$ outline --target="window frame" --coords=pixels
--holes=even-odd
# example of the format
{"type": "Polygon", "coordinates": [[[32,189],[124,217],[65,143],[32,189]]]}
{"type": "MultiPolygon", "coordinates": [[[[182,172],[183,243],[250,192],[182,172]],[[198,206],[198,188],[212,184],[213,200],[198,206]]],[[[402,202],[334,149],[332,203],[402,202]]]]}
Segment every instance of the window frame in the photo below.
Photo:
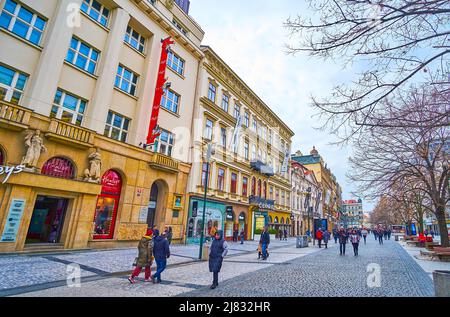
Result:
{"type": "Polygon", "coordinates": [[[77,68],[87,72],[93,75],[95,75],[96,70],[99,63],[100,55],[100,51],[96,49],[89,44],[82,40],[74,36],[73,36],[66,56],[65,61],[69,63],[77,68]],[[86,64],[84,68],[80,67],[76,63],[80,55],[86,59],[86,64]],[[88,56],[80,52],[80,49],[82,44],[89,48],[88,56]],[[76,49],[72,48],[72,43],[73,39],[77,41],[76,49]],[[91,62],[95,64],[94,70],[91,72],[89,69],[91,62]],[[97,60],[92,59],[93,52],[97,53],[97,60]],[[68,58],[71,51],[73,52],[73,57],[71,61],[68,58]]]}
{"type": "Polygon", "coordinates": [[[242,196],[247,197],[248,197],[248,181],[249,181],[248,177],[244,176],[242,179],[242,196]]]}
{"type": "Polygon", "coordinates": [[[133,28],[132,26],[128,25],[125,34],[124,38],[124,42],[126,43],[133,48],[133,49],[142,54],[145,54],[146,45],[147,41],[147,38],[133,28]],[[132,44],[132,40],[133,38],[136,42],[138,47],[137,47],[132,44]],[[133,36],[133,32],[136,32],[138,35],[138,39],[137,39],[133,36]],[[140,41],[143,40],[143,43],[140,41]],[[127,39],[128,36],[128,41],[127,39]],[[142,46],[142,51],[141,49],[142,46]]]}
{"type": "Polygon", "coordinates": [[[241,106],[237,103],[235,103],[234,107],[233,116],[235,119],[239,119],[238,118],[240,115],[241,110],[241,106]]]}
{"type": "Polygon", "coordinates": [[[17,1],[11,0],[6,0],[3,8],[0,14],[0,20],[3,14],[9,15],[11,18],[8,27],[2,27],[2,28],[27,41],[35,45],[39,46],[41,42],[48,23],[48,20],[43,16],[34,10],[28,7],[17,1]],[[27,33],[24,37],[17,33],[13,31],[18,19],[20,23],[27,25],[27,33]],[[32,14],[31,22],[26,21],[19,17],[19,13],[22,8],[32,14]],[[16,8],[15,8],[13,13],[6,9],[6,5],[8,1],[16,4],[16,8]],[[33,31],[39,32],[39,39],[37,43],[33,42],[31,38],[33,31]],[[36,26],[37,18],[41,19],[44,23],[42,29],[36,26]]]}
{"type": "Polygon", "coordinates": [[[227,114],[229,110],[229,104],[230,96],[224,93],[222,97],[222,102],[221,106],[222,110],[224,110],[227,114]],[[224,106],[225,105],[227,106],[224,106]]]}
{"type": "Polygon", "coordinates": [[[210,80],[208,87],[208,98],[211,102],[216,103],[217,95],[217,91],[218,87],[213,83],[210,80]],[[211,99],[213,93],[214,97],[214,99],[211,99]],[[213,87],[214,87],[214,90],[210,89],[213,87]]]}
{"type": "Polygon", "coordinates": [[[207,140],[212,141],[213,137],[213,134],[214,124],[213,120],[209,119],[210,118],[205,118],[205,119],[204,129],[203,138],[207,140]],[[211,125],[209,128],[208,123],[211,123],[211,125]]]}
{"type": "Polygon", "coordinates": [[[178,114],[179,114],[180,107],[181,101],[181,95],[175,92],[174,90],[170,89],[165,89],[161,101],[161,107],[173,113],[178,114]],[[171,104],[172,102],[172,109],[167,106],[170,100],[171,104]],[[172,99],[169,98],[170,94],[172,94],[176,100],[172,99]]]}
{"type": "Polygon", "coordinates": [[[237,188],[238,178],[238,174],[234,172],[231,172],[230,181],[230,193],[233,194],[237,194],[237,188]],[[233,176],[235,176],[234,180],[233,181],[233,176]]]}
{"type": "Polygon", "coordinates": [[[10,86],[8,86],[5,84],[0,82],[0,88],[6,89],[6,92],[4,96],[4,99],[0,99],[1,100],[15,104],[19,105],[21,100],[27,84],[29,77],[28,75],[15,69],[11,68],[8,66],[1,64],[0,63],[0,67],[2,67],[9,71],[14,72],[10,86]],[[23,89],[21,90],[17,88],[17,85],[21,76],[25,77],[24,82],[23,89]],[[20,95],[16,103],[12,101],[15,93],[21,94],[20,95]]]}
{"type": "Polygon", "coordinates": [[[157,153],[164,155],[168,157],[172,157],[173,151],[175,144],[175,134],[167,130],[163,129],[161,129],[161,133],[155,141],[154,148],[154,152],[157,153]],[[165,133],[169,134],[168,135],[168,140],[166,141],[161,141],[161,136],[165,133]],[[163,153],[161,150],[161,145],[165,145],[166,149],[163,153]]]}
{"type": "Polygon", "coordinates": [[[50,118],[55,118],[64,122],[77,126],[82,126],[86,113],[86,110],[88,106],[88,101],[71,93],[61,89],[57,87],[57,92],[55,93],[55,97],[52,103],[52,108],[50,114],[50,118]],[[77,103],[76,110],[72,110],[66,107],[64,107],[64,103],[66,100],[67,95],[73,98],[77,99],[77,103]],[[67,122],[62,116],[64,110],[65,111],[70,114],[72,114],[72,118],[71,122],[67,122]],[[61,93],[60,102],[58,105],[55,101],[58,93],[61,93]],[[84,108],[83,112],[79,112],[80,108],[82,102],[84,102],[84,108]],[[77,123],[79,115],[81,116],[81,120],[79,124],[77,123]],[[53,111],[55,106],[57,109],[55,116],[53,111]]]}
{"type": "Polygon", "coordinates": [[[86,14],[89,18],[106,28],[109,28],[109,24],[111,12],[111,9],[103,5],[103,4],[96,0],[83,0],[83,1],[80,7],[80,12],[82,12],[86,14]],[[100,6],[100,11],[102,12],[98,12],[96,8],[92,7],[94,2],[97,2],[100,6]],[[95,17],[90,14],[92,10],[96,11],[99,15],[97,19],[93,18],[95,17]],[[88,1],[87,8],[88,6],[87,11],[83,11],[83,4],[87,3],[88,1]],[[102,21],[101,17],[105,17],[106,21],[106,23],[105,24],[100,21],[102,21]],[[104,16],[104,12],[105,8],[108,12],[108,16],[104,16]]]}
{"type": "Polygon", "coordinates": [[[117,141],[126,143],[129,135],[131,122],[131,119],[123,115],[117,113],[113,111],[109,110],[107,120],[105,126],[104,136],[108,136],[107,137],[117,141]],[[121,127],[119,128],[114,125],[114,120],[117,116],[122,118],[121,127]],[[119,131],[119,137],[120,138],[116,139],[112,137],[112,133],[113,129],[118,129],[119,131]],[[125,124],[128,120],[128,128],[125,130],[124,128],[125,124]],[[125,140],[122,139],[123,135],[123,133],[127,133],[126,134],[125,140]],[[109,118],[111,113],[111,121],[112,122],[108,123],[109,118]],[[109,126],[109,131],[106,135],[106,130],[109,126]]]}
{"type": "Polygon", "coordinates": [[[168,54],[167,61],[167,67],[174,71],[178,74],[182,76],[185,76],[185,71],[186,61],[177,54],[171,50],[170,49],[168,54]]]}
{"type": "Polygon", "coordinates": [[[217,180],[217,189],[222,192],[225,191],[225,182],[226,172],[224,168],[219,167],[218,169],[217,180]],[[221,170],[223,173],[223,175],[221,175],[221,170]]]}
{"type": "Polygon", "coordinates": [[[221,127],[221,144],[224,149],[227,147],[227,131],[225,127],[221,127]]]}
{"type": "Polygon", "coordinates": [[[122,64],[119,64],[116,74],[114,86],[115,87],[121,91],[122,91],[132,96],[137,97],[139,80],[140,80],[140,76],[136,73],[122,64]],[[124,77],[125,71],[131,72],[132,78],[129,80],[124,77]],[[123,82],[125,81],[129,83],[129,87],[128,91],[122,88],[123,82]],[[134,87],[134,93],[131,93],[131,92],[133,85],[134,87]],[[120,68],[122,68],[122,72],[120,75],[119,72],[120,68]],[[136,79],[136,83],[133,83],[134,76],[136,79]],[[119,77],[119,84],[117,84],[117,81],[119,77]]]}

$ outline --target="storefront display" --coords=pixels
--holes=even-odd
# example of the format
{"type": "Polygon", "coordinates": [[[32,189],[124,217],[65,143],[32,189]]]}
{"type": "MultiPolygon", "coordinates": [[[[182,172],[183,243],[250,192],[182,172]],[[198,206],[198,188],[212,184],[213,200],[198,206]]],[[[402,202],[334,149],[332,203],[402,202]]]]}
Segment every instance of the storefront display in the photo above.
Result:
{"type": "MultiPolygon", "coordinates": [[[[218,230],[224,230],[225,228],[226,206],[223,204],[218,202],[206,201],[205,218],[205,238],[210,239],[214,233],[218,230]]],[[[187,243],[199,243],[202,231],[203,225],[203,201],[200,199],[191,199],[190,204],[188,225],[187,232],[187,243]]]]}

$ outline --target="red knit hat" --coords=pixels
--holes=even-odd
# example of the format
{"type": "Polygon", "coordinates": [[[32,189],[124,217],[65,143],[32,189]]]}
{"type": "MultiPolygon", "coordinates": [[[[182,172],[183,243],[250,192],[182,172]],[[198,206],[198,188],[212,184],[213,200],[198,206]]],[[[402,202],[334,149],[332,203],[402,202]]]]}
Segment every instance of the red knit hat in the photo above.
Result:
{"type": "Polygon", "coordinates": [[[153,234],[153,230],[150,228],[148,228],[146,234],[146,236],[152,236],[153,234]]]}

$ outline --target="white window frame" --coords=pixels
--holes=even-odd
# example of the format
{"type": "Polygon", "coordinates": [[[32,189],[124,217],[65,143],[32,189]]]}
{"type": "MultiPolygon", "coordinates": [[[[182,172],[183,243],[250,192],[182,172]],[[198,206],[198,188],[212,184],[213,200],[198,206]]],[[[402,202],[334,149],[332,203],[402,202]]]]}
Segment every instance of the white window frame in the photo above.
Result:
{"type": "Polygon", "coordinates": [[[11,86],[9,86],[0,82],[0,87],[6,89],[6,92],[5,97],[3,101],[10,102],[12,102],[11,101],[15,91],[16,92],[20,93],[20,97],[18,101],[19,104],[21,100],[29,77],[24,73],[17,71],[16,70],[6,66],[7,65],[1,65],[1,66],[6,68],[9,70],[13,71],[14,73],[13,79],[11,83],[11,86]],[[20,90],[16,88],[17,83],[20,75],[22,75],[26,77],[25,83],[24,86],[24,90],[20,90]]]}
{"type": "Polygon", "coordinates": [[[123,91],[131,95],[136,96],[137,94],[137,90],[140,76],[130,69],[121,64],[119,64],[116,74],[115,82],[117,81],[117,77],[119,77],[119,82],[118,87],[115,83],[115,87],[122,91],[123,91]],[[132,76],[132,78],[129,80],[123,77],[124,75],[125,70],[131,72],[132,76]],[[129,82],[129,83],[128,91],[121,88],[123,81],[129,82]],[[133,95],[131,92],[132,86],[135,86],[135,92],[133,95]],[[134,85],[133,81],[133,77],[137,77],[136,78],[136,82],[134,85]],[[122,69],[122,73],[120,74],[119,75],[120,66],[122,69]]]}
{"type": "Polygon", "coordinates": [[[133,28],[130,26],[128,26],[127,29],[124,39],[124,42],[128,44],[134,49],[139,52],[143,54],[145,53],[146,42],[146,38],[133,28]],[[134,46],[132,43],[132,39],[136,40],[137,44],[138,42],[138,47],[134,46]],[[137,39],[133,36],[133,32],[135,32],[138,34],[138,38],[137,39]],[[141,42],[142,38],[144,42],[143,43],[141,42]],[[128,39],[127,41],[127,37],[128,35],[128,39]],[[141,49],[142,47],[142,51],[141,49]]]}
{"type": "Polygon", "coordinates": [[[244,115],[244,126],[248,128],[250,124],[250,114],[246,111],[244,115]]]}
{"type": "Polygon", "coordinates": [[[126,117],[126,116],[116,113],[112,111],[109,111],[108,115],[108,117],[110,112],[112,114],[111,119],[111,123],[106,122],[105,126],[105,130],[109,129],[108,133],[104,135],[112,139],[122,142],[127,142],[129,134],[130,125],[131,123],[131,119],[126,117]],[[116,116],[121,117],[122,119],[121,127],[119,128],[113,125],[116,116]],[[120,131],[118,140],[112,137],[112,133],[113,129],[116,129],[120,131]],[[126,130],[125,131],[124,126],[127,119],[128,121],[128,129],[126,130]],[[123,133],[126,133],[126,137],[125,140],[122,140],[123,133]]]}
{"type": "Polygon", "coordinates": [[[40,45],[45,30],[48,22],[44,17],[32,10],[27,7],[23,6],[22,4],[17,1],[11,1],[17,4],[14,13],[12,14],[3,7],[0,14],[6,13],[12,17],[9,25],[7,30],[18,36],[22,38],[21,36],[16,34],[12,31],[17,20],[27,25],[28,29],[27,33],[24,39],[36,45],[40,45]],[[18,16],[19,12],[22,7],[33,14],[32,18],[31,23],[23,20],[18,16]],[[37,44],[30,41],[31,35],[34,29],[42,34],[41,35],[39,41],[37,44]],[[38,16],[40,18],[45,22],[43,30],[41,30],[35,26],[36,21],[38,16]]]}
{"type": "Polygon", "coordinates": [[[230,99],[229,95],[225,94],[223,94],[222,98],[222,102],[221,107],[224,111],[228,113],[229,109],[229,99],[230,99]],[[226,108],[225,106],[226,104],[226,108]]]}
{"type": "Polygon", "coordinates": [[[234,107],[233,117],[237,120],[240,115],[241,110],[241,106],[240,105],[236,103],[234,107]]]}
{"type": "Polygon", "coordinates": [[[183,59],[177,54],[172,51],[169,51],[167,61],[167,66],[174,71],[182,76],[184,76],[185,68],[186,63],[184,59],[183,59]],[[179,60],[176,63],[175,60],[174,62],[175,58],[179,60]]]}
{"type": "Polygon", "coordinates": [[[248,148],[250,147],[248,142],[245,142],[244,145],[244,158],[247,160],[249,160],[250,149],[248,148]]]}
{"type": "Polygon", "coordinates": [[[100,56],[100,52],[87,43],[75,37],[72,37],[71,41],[76,40],[77,41],[77,45],[76,49],[73,49],[70,44],[69,49],[70,52],[71,50],[74,54],[73,60],[69,61],[66,56],[65,60],[74,66],[83,70],[91,74],[95,74],[99,60],[100,56]],[[84,56],[87,60],[86,65],[85,65],[84,69],[75,64],[79,55],[84,56]],[[82,44],[86,45],[85,46],[89,47],[89,51],[88,56],[87,56],[80,52],[81,43],[82,44]],[[92,72],[89,71],[89,66],[92,61],[95,65],[94,71],[92,72]],[[94,50],[97,54],[97,60],[92,60],[92,54],[94,50]]]}
{"type": "Polygon", "coordinates": [[[227,132],[226,128],[222,127],[221,128],[221,144],[223,148],[226,148],[227,144],[227,132]]]}
{"type": "Polygon", "coordinates": [[[167,130],[163,129],[160,131],[162,132],[160,136],[156,139],[154,148],[154,152],[162,154],[166,156],[172,157],[173,153],[173,149],[175,144],[175,135],[171,132],[167,130]],[[164,131],[168,134],[168,141],[161,141],[161,136],[164,131]],[[162,144],[166,146],[166,150],[165,151],[161,151],[161,146],[162,144]]]}
{"type": "Polygon", "coordinates": [[[211,119],[207,118],[206,118],[205,122],[204,133],[204,138],[208,140],[212,140],[213,136],[213,133],[214,123],[211,119]],[[211,125],[209,128],[208,123],[211,123],[211,125]]]}
{"type": "Polygon", "coordinates": [[[214,103],[216,102],[217,94],[217,89],[218,87],[211,82],[209,82],[208,89],[208,99],[214,103]],[[214,94],[214,99],[211,98],[212,94],[214,94]],[[214,90],[211,89],[211,87],[214,87],[214,90]]]}
{"type": "Polygon", "coordinates": [[[107,28],[108,28],[110,18],[111,14],[111,10],[103,5],[100,1],[96,0],[83,0],[83,2],[88,2],[87,6],[88,6],[87,12],[85,12],[80,9],[80,11],[86,13],[92,20],[97,22],[101,25],[107,28]],[[103,25],[101,21],[101,17],[104,16],[103,13],[105,9],[108,10],[108,15],[106,18],[106,25],[103,25]],[[98,2],[101,6],[101,12],[98,12],[92,5],[93,1],[94,1],[98,2]],[[96,11],[98,13],[99,17],[96,19],[90,15],[90,14],[92,10],[96,11]]]}
{"type": "Polygon", "coordinates": [[[169,89],[170,90],[165,90],[164,93],[163,97],[161,100],[161,106],[165,109],[173,113],[179,114],[181,96],[173,90],[169,89]],[[177,101],[176,103],[174,99],[170,99],[169,96],[168,92],[171,92],[175,98],[176,97],[177,97],[177,101]],[[172,102],[172,109],[167,106],[169,100],[170,101],[172,102]],[[176,106],[176,108],[174,111],[174,106],[176,106]]]}
{"type": "MultiPolygon", "coordinates": [[[[88,106],[88,101],[81,98],[75,95],[58,88],[57,91],[57,94],[59,90],[62,94],[61,95],[60,104],[56,104],[53,100],[52,107],[52,108],[56,106],[58,110],[56,114],[56,119],[62,120],[62,112],[65,111],[73,115],[71,124],[76,125],[77,118],[81,115],[82,117],[80,125],[81,126],[85,117],[87,108],[88,106]],[[64,107],[64,102],[67,95],[69,95],[77,99],[77,104],[76,109],[75,111],[64,107]],[[84,113],[79,113],[81,102],[84,101],[86,105],[84,111],[84,113]]],[[[56,93],[55,96],[56,98],[56,93]]]]}

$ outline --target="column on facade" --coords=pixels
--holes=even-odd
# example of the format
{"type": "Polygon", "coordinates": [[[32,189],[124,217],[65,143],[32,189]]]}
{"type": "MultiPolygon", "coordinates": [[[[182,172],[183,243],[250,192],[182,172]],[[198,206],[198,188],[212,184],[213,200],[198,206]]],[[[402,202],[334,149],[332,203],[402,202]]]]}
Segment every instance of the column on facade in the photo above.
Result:
{"type": "Polygon", "coordinates": [[[59,0],[55,13],[48,26],[48,30],[45,35],[45,40],[40,58],[33,74],[30,78],[27,90],[24,96],[22,103],[25,107],[29,108],[47,117],[50,113],[60,77],[60,75],[73,33],[74,25],[70,23],[73,12],[67,10],[69,5],[77,4],[81,6],[82,0],[59,0]]]}
{"type": "Polygon", "coordinates": [[[130,17],[130,16],[125,10],[118,8],[113,11],[112,17],[112,21],[104,51],[102,54],[102,60],[99,66],[99,76],[96,85],[93,97],[87,110],[86,121],[86,126],[90,129],[95,131],[100,134],[103,134],[107,116],[112,98],[115,80],[122,50],[124,38],[130,17]]]}

